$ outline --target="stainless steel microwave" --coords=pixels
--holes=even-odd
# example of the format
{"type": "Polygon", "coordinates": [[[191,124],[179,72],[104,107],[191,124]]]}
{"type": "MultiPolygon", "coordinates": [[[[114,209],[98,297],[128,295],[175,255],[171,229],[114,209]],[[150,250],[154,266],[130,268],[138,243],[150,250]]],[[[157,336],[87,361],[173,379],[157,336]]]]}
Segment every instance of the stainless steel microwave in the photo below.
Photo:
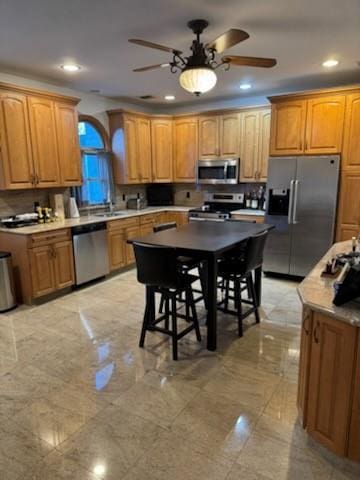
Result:
{"type": "Polygon", "coordinates": [[[232,159],[210,160],[199,160],[197,167],[197,183],[202,184],[237,184],[239,177],[239,159],[232,159]]]}

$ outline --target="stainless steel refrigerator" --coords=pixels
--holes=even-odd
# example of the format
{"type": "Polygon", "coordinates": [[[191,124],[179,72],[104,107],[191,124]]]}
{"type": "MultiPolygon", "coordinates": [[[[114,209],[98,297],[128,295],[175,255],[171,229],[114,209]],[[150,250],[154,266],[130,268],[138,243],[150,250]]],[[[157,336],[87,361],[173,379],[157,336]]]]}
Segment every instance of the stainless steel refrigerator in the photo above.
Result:
{"type": "Polygon", "coordinates": [[[270,157],[269,162],[267,189],[267,206],[265,218],[266,223],[275,225],[274,229],[270,232],[265,249],[263,271],[300,276],[306,276],[333,243],[337,200],[339,169],[340,160],[338,156],[304,156],[302,157],[270,157]]]}

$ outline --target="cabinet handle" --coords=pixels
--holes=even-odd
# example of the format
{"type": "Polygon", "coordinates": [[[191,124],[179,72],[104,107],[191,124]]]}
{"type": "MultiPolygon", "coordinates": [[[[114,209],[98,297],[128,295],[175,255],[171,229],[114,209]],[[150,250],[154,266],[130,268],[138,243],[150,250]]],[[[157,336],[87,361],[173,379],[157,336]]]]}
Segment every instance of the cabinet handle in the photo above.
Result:
{"type": "Polygon", "coordinates": [[[317,343],[319,343],[319,338],[317,334],[318,334],[318,328],[320,325],[318,321],[317,320],[316,326],[314,330],[314,339],[315,343],[319,344],[317,343]]]}

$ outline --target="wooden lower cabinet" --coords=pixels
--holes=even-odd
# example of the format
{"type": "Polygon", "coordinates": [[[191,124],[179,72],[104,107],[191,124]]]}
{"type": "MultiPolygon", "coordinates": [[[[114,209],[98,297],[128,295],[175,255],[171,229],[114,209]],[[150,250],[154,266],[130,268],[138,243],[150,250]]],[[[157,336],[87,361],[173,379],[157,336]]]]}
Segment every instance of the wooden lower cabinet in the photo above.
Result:
{"type": "Polygon", "coordinates": [[[360,418],[359,401],[360,391],[359,372],[356,376],[355,363],[358,346],[358,327],[317,312],[311,312],[310,321],[304,314],[301,342],[300,363],[298,393],[298,405],[303,424],[310,435],[317,441],[335,453],[342,456],[360,456],[360,437],[357,432],[360,418]]]}
{"type": "Polygon", "coordinates": [[[351,237],[359,235],[360,231],[360,169],[358,172],[348,171],[342,171],[341,174],[340,190],[339,195],[339,203],[337,217],[337,241],[343,241],[351,239],[351,237]]]}
{"type": "Polygon", "coordinates": [[[360,336],[358,336],[357,343],[357,349],[355,369],[354,380],[354,392],[352,405],[350,429],[349,438],[348,455],[351,459],[355,461],[360,462],[360,336]]]}
{"type": "Polygon", "coordinates": [[[299,412],[299,416],[303,427],[305,428],[307,423],[307,406],[309,371],[310,373],[309,364],[310,360],[311,344],[313,323],[312,312],[306,308],[303,313],[301,332],[300,354],[299,371],[298,391],[297,400],[297,404],[299,412]]]}
{"type": "Polygon", "coordinates": [[[74,284],[74,263],[72,245],[72,240],[65,240],[65,241],[39,246],[29,250],[30,263],[31,267],[32,289],[32,294],[34,298],[49,294],[57,290],[70,286],[74,284]]]}
{"type": "Polygon", "coordinates": [[[52,246],[46,245],[29,250],[31,272],[32,288],[33,297],[36,298],[54,292],[56,288],[52,246]]]}
{"type": "Polygon", "coordinates": [[[232,214],[232,216],[231,217],[236,220],[253,221],[254,221],[257,223],[264,223],[264,219],[265,219],[264,215],[256,215],[238,214],[232,214]]]}
{"type": "Polygon", "coordinates": [[[109,266],[111,271],[124,267],[126,264],[126,239],[124,229],[121,227],[112,231],[108,231],[108,240],[109,262],[109,266]]]}
{"type": "MultiPolygon", "coordinates": [[[[133,226],[131,227],[127,227],[125,230],[126,241],[133,239],[133,238],[141,236],[141,231],[140,226],[133,226]]],[[[135,263],[135,258],[133,246],[132,244],[126,243],[126,264],[128,265],[134,263],[135,263]]]]}

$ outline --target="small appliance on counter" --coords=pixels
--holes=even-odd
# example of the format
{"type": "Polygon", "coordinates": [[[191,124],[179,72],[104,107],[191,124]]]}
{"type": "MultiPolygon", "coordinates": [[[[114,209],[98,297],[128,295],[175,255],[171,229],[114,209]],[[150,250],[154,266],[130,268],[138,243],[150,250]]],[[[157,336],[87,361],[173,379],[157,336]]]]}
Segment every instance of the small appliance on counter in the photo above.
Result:
{"type": "Polygon", "coordinates": [[[244,208],[244,193],[205,193],[205,202],[202,207],[191,209],[189,212],[189,221],[196,221],[207,220],[212,221],[223,221],[231,217],[231,211],[232,211],[244,208]]]}
{"type": "Polygon", "coordinates": [[[146,188],[146,192],[147,200],[149,206],[169,206],[174,205],[174,192],[172,184],[148,184],[146,188]]]}
{"type": "Polygon", "coordinates": [[[64,197],[63,193],[61,194],[56,193],[58,194],[50,194],[49,199],[50,197],[50,205],[53,211],[57,216],[60,220],[64,220],[65,218],[64,197]]]}
{"type": "Polygon", "coordinates": [[[144,197],[142,195],[138,194],[137,194],[137,196],[132,198],[129,198],[126,203],[126,205],[127,209],[138,210],[140,210],[146,208],[146,201],[144,197]]]}
{"type": "Polygon", "coordinates": [[[38,223],[38,214],[36,213],[26,213],[24,214],[20,214],[1,219],[1,225],[2,227],[11,228],[17,228],[25,226],[29,226],[34,225],[38,223]]]}

